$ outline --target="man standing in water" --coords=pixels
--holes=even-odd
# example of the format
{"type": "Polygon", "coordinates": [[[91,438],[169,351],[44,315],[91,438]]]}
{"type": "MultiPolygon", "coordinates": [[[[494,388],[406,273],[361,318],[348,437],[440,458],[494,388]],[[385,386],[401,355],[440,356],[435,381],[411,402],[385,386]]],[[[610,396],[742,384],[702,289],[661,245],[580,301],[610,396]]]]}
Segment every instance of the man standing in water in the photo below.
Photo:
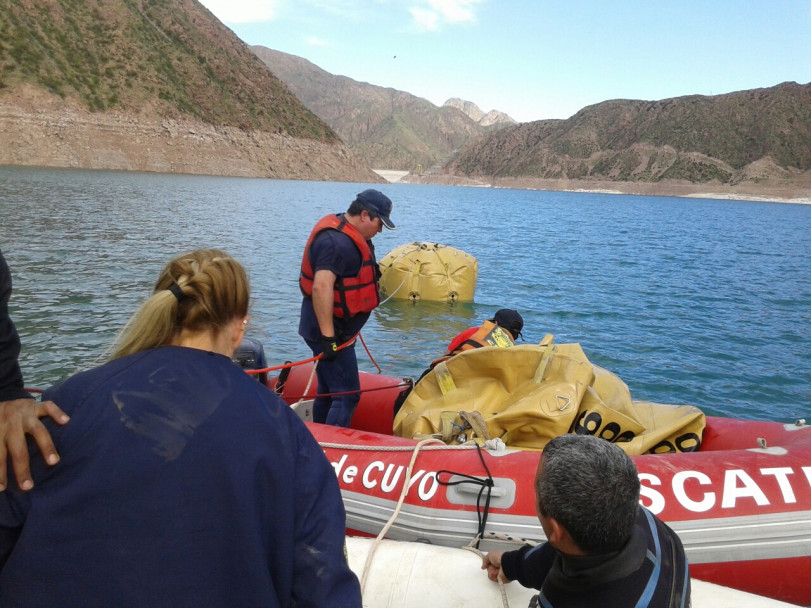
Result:
{"type": "Polygon", "coordinates": [[[354,339],[380,301],[378,282],[380,275],[371,239],[385,227],[392,230],[396,228],[390,217],[393,202],[378,190],[367,189],[357,195],[345,214],[328,214],[314,226],[304,250],[299,283],[303,296],[300,319],[299,332],[315,355],[322,355],[316,366],[319,396],[314,400],[313,417],[316,422],[348,427],[360,397],[360,386],[354,339]]]}

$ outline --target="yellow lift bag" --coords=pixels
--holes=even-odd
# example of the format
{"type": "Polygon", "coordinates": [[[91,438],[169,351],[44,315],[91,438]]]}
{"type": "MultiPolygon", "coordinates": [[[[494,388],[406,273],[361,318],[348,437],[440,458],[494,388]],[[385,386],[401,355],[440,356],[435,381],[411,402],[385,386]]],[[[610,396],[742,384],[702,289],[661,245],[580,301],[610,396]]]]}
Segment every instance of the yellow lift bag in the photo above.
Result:
{"type": "Polygon", "coordinates": [[[453,301],[468,302],[473,301],[478,272],[478,263],[475,257],[455,248],[435,243],[416,242],[396,247],[380,260],[379,267],[381,272],[380,287],[383,296],[401,299],[439,301],[453,301]]]}
{"type": "Polygon", "coordinates": [[[542,449],[547,442],[557,435],[576,432],[596,435],[616,443],[630,455],[698,450],[705,425],[705,415],[696,407],[684,405],[667,405],[632,401],[628,387],[619,377],[589,362],[579,344],[544,345],[520,345],[509,349],[486,347],[463,352],[438,365],[418,383],[403,404],[394,421],[394,435],[406,437],[435,436],[452,443],[500,437],[509,448],[542,449]]]}

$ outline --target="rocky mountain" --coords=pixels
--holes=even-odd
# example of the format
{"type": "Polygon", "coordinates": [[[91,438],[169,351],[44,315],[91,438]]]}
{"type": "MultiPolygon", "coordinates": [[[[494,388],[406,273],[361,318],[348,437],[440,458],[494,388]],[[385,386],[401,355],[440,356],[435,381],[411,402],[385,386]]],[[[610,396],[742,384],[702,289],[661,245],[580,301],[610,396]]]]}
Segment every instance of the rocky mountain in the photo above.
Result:
{"type": "Polygon", "coordinates": [[[482,126],[486,127],[494,125],[513,125],[518,123],[505,113],[495,110],[491,110],[485,114],[475,103],[457,98],[451,98],[444,103],[442,107],[454,107],[460,110],[482,126]]]}
{"type": "Polygon", "coordinates": [[[379,181],[377,177],[346,147],[326,124],[300,103],[243,42],[195,0],[0,0],[0,163],[164,171],[225,175],[246,175],[325,180],[379,181]]]}
{"type": "Polygon", "coordinates": [[[440,107],[424,99],[405,92],[356,81],[345,76],[331,74],[303,58],[260,46],[252,46],[253,51],[289,88],[307,107],[328,124],[353,151],[364,158],[371,167],[421,172],[436,164],[446,161],[469,141],[486,132],[514,122],[501,113],[474,118],[464,109],[448,103],[440,107]]]}
{"type": "Polygon", "coordinates": [[[656,101],[613,100],[586,107],[567,120],[546,120],[512,126],[483,136],[468,146],[444,168],[447,175],[488,181],[526,179],[651,183],[676,182],[699,184],[735,185],[743,182],[780,184],[786,182],[811,183],[811,84],[784,83],[774,87],[713,96],[694,95],[656,101]]]}

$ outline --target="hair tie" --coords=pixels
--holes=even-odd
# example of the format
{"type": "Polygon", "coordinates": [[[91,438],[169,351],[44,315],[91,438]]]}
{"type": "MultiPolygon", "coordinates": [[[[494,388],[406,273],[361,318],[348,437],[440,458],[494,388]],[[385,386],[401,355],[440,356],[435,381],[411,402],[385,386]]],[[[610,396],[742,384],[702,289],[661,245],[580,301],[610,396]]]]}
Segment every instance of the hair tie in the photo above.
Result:
{"type": "Polygon", "coordinates": [[[168,289],[176,298],[179,303],[183,301],[186,297],[181,288],[177,283],[173,283],[168,289]]]}

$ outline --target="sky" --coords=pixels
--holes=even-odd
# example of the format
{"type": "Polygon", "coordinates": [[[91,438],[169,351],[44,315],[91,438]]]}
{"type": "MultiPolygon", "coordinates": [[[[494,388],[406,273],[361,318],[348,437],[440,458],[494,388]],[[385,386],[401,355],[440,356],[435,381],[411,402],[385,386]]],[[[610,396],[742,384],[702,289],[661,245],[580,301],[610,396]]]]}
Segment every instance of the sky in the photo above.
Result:
{"type": "Polygon", "coordinates": [[[500,110],[519,122],[570,117],[585,106],[612,99],[657,100],[693,94],[716,95],[741,90],[775,86],[784,81],[811,83],[811,0],[513,0],[200,0],[203,4],[245,42],[302,57],[329,73],[411,93],[440,106],[452,96],[474,102],[482,111],[500,110]]]}

